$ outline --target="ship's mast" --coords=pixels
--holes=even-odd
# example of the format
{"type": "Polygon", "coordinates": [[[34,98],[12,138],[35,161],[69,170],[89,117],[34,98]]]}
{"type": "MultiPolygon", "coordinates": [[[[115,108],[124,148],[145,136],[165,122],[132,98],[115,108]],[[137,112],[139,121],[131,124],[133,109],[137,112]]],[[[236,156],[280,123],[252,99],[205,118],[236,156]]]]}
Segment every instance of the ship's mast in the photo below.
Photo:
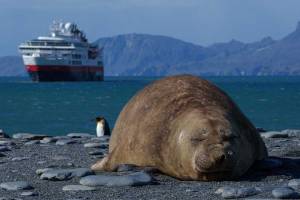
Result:
{"type": "Polygon", "coordinates": [[[68,23],[58,22],[54,21],[52,25],[50,27],[51,36],[54,37],[72,37],[78,39],[83,42],[88,42],[86,38],[85,34],[81,29],[80,31],[75,23],[66,22],[68,23]]]}

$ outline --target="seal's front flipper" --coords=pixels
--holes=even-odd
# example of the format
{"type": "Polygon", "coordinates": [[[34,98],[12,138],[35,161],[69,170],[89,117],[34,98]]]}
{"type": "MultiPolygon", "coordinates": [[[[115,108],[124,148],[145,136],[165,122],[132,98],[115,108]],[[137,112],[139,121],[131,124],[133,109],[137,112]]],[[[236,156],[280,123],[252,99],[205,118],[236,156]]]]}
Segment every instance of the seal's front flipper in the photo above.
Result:
{"type": "Polygon", "coordinates": [[[101,160],[92,165],[91,168],[93,171],[105,171],[106,169],[107,164],[108,160],[108,156],[105,157],[101,160]]]}

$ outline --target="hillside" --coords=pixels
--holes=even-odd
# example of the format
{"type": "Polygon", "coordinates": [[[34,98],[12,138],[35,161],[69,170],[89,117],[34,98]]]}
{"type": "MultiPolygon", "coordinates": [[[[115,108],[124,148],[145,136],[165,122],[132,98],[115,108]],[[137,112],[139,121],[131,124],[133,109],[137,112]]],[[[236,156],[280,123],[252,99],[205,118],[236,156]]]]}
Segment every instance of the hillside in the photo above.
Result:
{"type": "MultiPolygon", "coordinates": [[[[159,76],[183,73],[189,73],[197,75],[296,75],[300,75],[300,24],[298,24],[296,30],[280,40],[274,40],[268,37],[253,43],[244,43],[239,41],[233,40],[226,43],[219,43],[206,47],[201,46],[179,40],[171,37],[142,34],[128,34],[105,38],[99,38],[96,42],[104,48],[104,54],[105,74],[111,76],[159,76]]],[[[0,57],[0,76],[21,76],[25,74],[23,65],[20,58],[16,56],[8,56],[4,57],[0,57]]]]}

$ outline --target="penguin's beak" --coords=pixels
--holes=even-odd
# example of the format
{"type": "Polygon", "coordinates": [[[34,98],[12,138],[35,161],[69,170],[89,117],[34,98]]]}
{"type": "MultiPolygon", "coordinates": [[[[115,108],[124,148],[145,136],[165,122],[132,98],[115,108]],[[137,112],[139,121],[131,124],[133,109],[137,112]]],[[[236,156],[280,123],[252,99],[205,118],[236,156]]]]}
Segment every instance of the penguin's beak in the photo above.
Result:
{"type": "Polygon", "coordinates": [[[89,121],[93,122],[96,122],[96,119],[92,119],[89,121]]]}

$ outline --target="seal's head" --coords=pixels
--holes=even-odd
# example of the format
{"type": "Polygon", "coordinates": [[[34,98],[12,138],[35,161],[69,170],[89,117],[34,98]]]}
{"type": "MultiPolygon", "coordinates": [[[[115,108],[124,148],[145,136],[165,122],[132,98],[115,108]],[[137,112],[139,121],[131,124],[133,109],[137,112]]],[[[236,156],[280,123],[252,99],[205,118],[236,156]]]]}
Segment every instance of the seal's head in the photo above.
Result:
{"type": "Polygon", "coordinates": [[[242,144],[240,136],[237,131],[236,127],[232,127],[232,124],[221,117],[222,113],[211,112],[209,111],[205,112],[194,110],[185,114],[177,120],[182,120],[181,124],[176,121],[177,127],[173,127],[176,129],[176,143],[177,147],[175,148],[180,161],[181,165],[182,171],[186,171],[186,174],[174,175],[180,177],[187,177],[183,179],[219,180],[231,179],[237,176],[236,172],[236,168],[239,163],[240,150],[242,144]]]}

